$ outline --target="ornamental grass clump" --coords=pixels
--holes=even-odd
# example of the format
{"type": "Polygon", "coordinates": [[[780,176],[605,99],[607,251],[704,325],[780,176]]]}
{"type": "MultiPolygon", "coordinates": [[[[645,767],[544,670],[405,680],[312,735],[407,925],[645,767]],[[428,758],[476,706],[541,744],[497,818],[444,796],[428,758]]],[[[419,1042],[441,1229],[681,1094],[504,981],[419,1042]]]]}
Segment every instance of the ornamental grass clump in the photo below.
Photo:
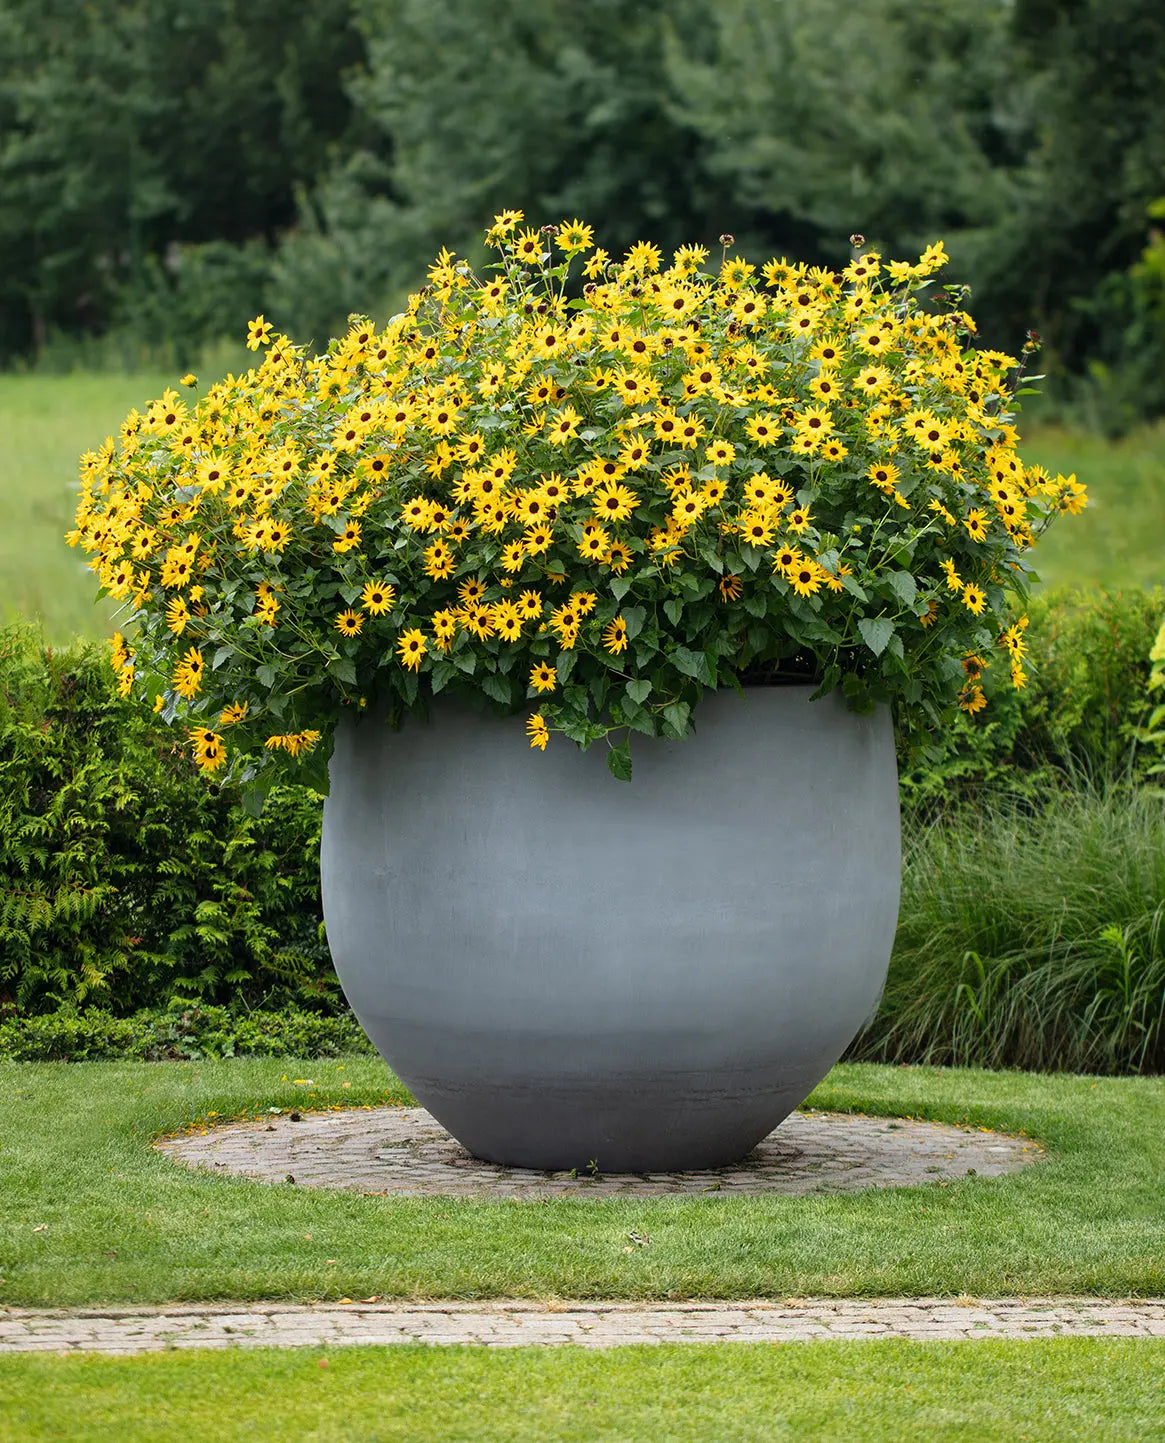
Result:
{"type": "Polygon", "coordinates": [[[911,265],[859,249],[841,274],[775,259],[759,269],[724,250],[717,268],[702,246],[682,247],[664,270],[658,248],[640,242],[619,261],[592,245],[592,228],[579,221],[533,229],[508,210],[486,232],[498,259],[481,275],[444,249],[409,306],[380,329],[360,316],[318,356],[255,318],[247,336],[263,363],[198,395],[169,390],[82,462],[82,490],[71,542],[85,548],[107,594],[126,602],[128,637],[115,637],[113,660],[124,693],[140,689],[164,718],[185,720],[197,762],[208,773],[234,775],[256,795],[288,768],[324,784],[332,724],[368,704],[397,717],[448,691],[525,719],[533,748],[557,731],[583,747],[605,738],[614,775],[630,776],[630,733],[684,737],[705,689],[793,680],[841,692],[855,709],[892,701],[908,729],[937,728],[955,705],[975,714],[998,675],[1024,685],[1025,619],[1008,601],[1025,595],[1029,547],[1055,514],[1084,506],[1082,486],[1020,462],[1012,406],[1020,364],[1001,352],[977,349],[958,289],[935,307],[922,294],[946,259],[940,242],[911,265]]]}

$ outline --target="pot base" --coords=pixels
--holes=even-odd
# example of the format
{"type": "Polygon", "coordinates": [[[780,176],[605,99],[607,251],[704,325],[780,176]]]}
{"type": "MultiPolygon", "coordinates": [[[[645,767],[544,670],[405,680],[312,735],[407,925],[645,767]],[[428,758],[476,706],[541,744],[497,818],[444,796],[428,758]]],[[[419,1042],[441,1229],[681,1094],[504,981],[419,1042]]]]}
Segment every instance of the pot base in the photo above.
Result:
{"type": "Polygon", "coordinates": [[[602,1086],[574,1083],[560,1089],[543,1083],[520,1092],[489,1087],[455,1088],[426,1078],[413,1089],[431,1114],[476,1158],[505,1166],[551,1172],[577,1170],[578,1174],[680,1172],[726,1167],[740,1162],[795,1109],[821,1078],[803,1075],[779,1085],[758,1083],[755,1089],[683,1086],[669,1081],[602,1086]]]}

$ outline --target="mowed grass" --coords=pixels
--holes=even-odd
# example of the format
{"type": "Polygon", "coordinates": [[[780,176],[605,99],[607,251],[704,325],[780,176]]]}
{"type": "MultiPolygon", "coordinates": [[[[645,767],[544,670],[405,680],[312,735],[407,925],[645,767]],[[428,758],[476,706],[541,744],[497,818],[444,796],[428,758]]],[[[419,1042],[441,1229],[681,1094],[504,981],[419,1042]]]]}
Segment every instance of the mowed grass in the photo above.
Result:
{"type": "Polygon", "coordinates": [[[1165,1293],[1165,1194],[1165,1079],[1046,1076],[858,1064],[838,1067],[809,1099],[816,1108],[924,1117],[1031,1135],[1048,1146],[1050,1159],[1005,1177],[802,1197],[703,1196],[494,1202],[436,1197],[393,1198],[254,1181],[188,1169],[154,1152],[149,1143],[161,1131],[265,1109],[410,1100],[377,1059],[297,1063],[266,1059],[179,1063],[5,1064],[0,1075],[0,1304],[31,1306],[184,1300],[494,1297],[670,1299],[723,1297],[1083,1294],[1158,1296],[1165,1293]],[[652,1242],[628,1250],[633,1230],[652,1242]]]}
{"type": "Polygon", "coordinates": [[[159,395],[173,379],[158,374],[80,374],[64,376],[0,375],[0,621],[9,622],[23,616],[40,620],[50,643],[62,644],[77,635],[96,639],[111,633],[112,604],[95,605],[97,579],[86,567],[86,555],[65,545],[64,534],[73,524],[79,455],[115,433],[128,411],[159,395]]]}
{"type": "Polygon", "coordinates": [[[12,1357],[0,1359],[0,1440],[7,1443],[83,1437],[89,1443],[157,1443],[174,1438],[220,1443],[258,1438],[312,1439],[316,1443],[424,1439],[428,1443],[539,1443],[543,1440],[693,1443],[783,1439],[886,1443],[913,1437],[974,1443],[1117,1443],[1159,1437],[1165,1424],[1165,1342],[1137,1339],[1032,1339],[939,1344],[880,1341],[627,1347],[603,1353],[576,1348],[496,1350],[413,1346],[171,1353],[136,1357],[12,1357]]]}
{"type": "MultiPolygon", "coordinates": [[[[101,637],[112,631],[112,606],[93,604],[97,586],[80,553],[67,548],[62,538],[72,521],[78,455],[113,434],[131,407],[140,408],[177,380],[173,373],[135,373],[0,376],[0,621],[21,615],[40,619],[50,642],[61,643],[75,635],[101,637]]],[[[1117,442],[1051,427],[1034,427],[1025,435],[1024,458],[1064,473],[1074,472],[1089,488],[1094,504],[1083,516],[1060,520],[1036,552],[1039,573],[1047,582],[1150,586],[1165,581],[1165,426],[1147,428],[1117,442]]],[[[224,353],[216,368],[242,357],[224,353]]]]}
{"type": "Polygon", "coordinates": [[[1033,560],[1042,582],[1055,585],[1094,584],[1108,588],[1139,586],[1149,588],[1165,582],[1165,423],[1160,422],[1115,441],[1100,436],[1047,426],[1025,432],[1021,452],[1025,462],[1044,464],[1053,475],[1074,473],[1089,490],[1090,504],[1081,515],[1060,517],[1034,549],[1033,560]]]}

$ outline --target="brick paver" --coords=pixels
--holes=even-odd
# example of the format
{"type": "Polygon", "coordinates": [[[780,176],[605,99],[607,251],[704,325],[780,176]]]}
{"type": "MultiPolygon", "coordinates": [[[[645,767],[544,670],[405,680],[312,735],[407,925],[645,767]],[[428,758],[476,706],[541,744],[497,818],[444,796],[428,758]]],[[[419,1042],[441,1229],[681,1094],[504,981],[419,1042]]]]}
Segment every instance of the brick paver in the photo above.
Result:
{"type": "Polygon", "coordinates": [[[1059,1336],[1132,1336],[1165,1338],[1165,1299],[1131,1302],[1092,1298],[962,1299],[796,1300],[645,1304],[641,1303],[534,1302],[287,1305],[272,1304],[174,1305],[161,1309],[134,1307],[70,1310],[0,1309],[0,1354],[35,1352],[143,1353],[182,1348],[337,1346],[404,1343],[464,1344],[500,1347],[573,1344],[596,1347],[667,1342],[772,1342],[874,1338],[941,1340],[1059,1336]]]}
{"type": "Polygon", "coordinates": [[[178,1162],[273,1183],[349,1189],[384,1195],[454,1195],[490,1199],[678,1195],[800,1194],[914,1185],[1005,1174],[1046,1157],[1042,1148],[1031,1139],[913,1119],[810,1112],[794,1112],[735,1167],[678,1173],[571,1175],[497,1166],[473,1157],[423,1108],[381,1107],[295,1113],[280,1111],[263,1120],[218,1124],[156,1142],[158,1149],[178,1162]]]}

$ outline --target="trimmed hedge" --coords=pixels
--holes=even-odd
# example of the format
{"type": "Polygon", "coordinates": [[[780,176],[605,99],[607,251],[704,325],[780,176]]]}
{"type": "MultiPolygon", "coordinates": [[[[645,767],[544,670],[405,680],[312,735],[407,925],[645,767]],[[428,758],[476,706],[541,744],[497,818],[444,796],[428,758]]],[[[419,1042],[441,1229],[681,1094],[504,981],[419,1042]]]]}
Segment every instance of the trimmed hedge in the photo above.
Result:
{"type": "Polygon", "coordinates": [[[1162,590],[1111,592],[1091,588],[1038,593],[1029,606],[1030,681],[1018,692],[1005,683],[992,695],[989,708],[972,718],[961,713],[933,754],[922,763],[901,759],[901,792],[905,813],[949,811],[961,803],[976,803],[1000,793],[1036,802],[1052,793],[1067,773],[1098,779],[1146,774],[1156,757],[1136,747],[1137,732],[1148,715],[1149,656],[1165,607],[1162,590]]]}
{"type": "Polygon", "coordinates": [[[208,1002],[308,1000],[331,1006],[338,993],[322,931],[318,883],[319,797],[303,788],[279,788],[259,821],[244,814],[235,788],[207,784],[181,750],[181,737],[116,695],[106,648],[80,644],[61,651],[45,647],[27,626],[0,632],[0,1000],[29,1014],[55,1010],[63,1004],[98,1003],[121,1015],[177,997],[208,1002]]]}
{"type": "Polygon", "coordinates": [[[198,1006],[187,1009],[143,1010],[130,1017],[118,1017],[98,1008],[8,1019],[0,1023],[0,1060],[20,1062],[122,1060],[190,1060],[239,1056],[288,1057],[311,1059],[353,1054],[374,1055],[374,1050],[355,1018],[347,1011],[332,1017],[288,1007],[278,1012],[262,1011],[240,1015],[225,1007],[198,1006]]]}

